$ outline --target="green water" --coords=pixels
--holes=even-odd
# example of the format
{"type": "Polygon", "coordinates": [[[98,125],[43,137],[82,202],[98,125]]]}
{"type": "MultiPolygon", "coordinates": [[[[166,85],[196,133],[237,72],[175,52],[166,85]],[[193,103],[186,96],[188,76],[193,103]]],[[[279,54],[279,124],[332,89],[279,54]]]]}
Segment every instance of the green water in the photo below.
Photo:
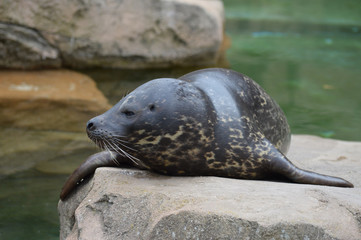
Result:
{"type": "Polygon", "coordinates": [[[291,31],[285,32],[275,29],[274,23],[259,22],[262,27],[257,31],[252,31],[252,28],[242,27],[242,22],[230,21],[228,31],[234,45],[227,54],[231,67],[250,76],[262,85],[271,96],[281,105],[287,116],[293,133],[302,134],[310,134],[346,140],[361,140],[361,98],[360,94],[361,84],[361,41],[360,34],[335,32],[331,33],[309,32],[301,34],[291,31]],[[240,28],[244,29],[240,33],[232,30],[240,28]],[[271,25],[272,31],[266,31],[268,25],[271,25]]]}
{"type": "Polygon", "coordinates": [[[66,177],[57,175],[50,175],[42,174],[35,171],[31,170],[26,172],[20,173],[1,180],[0,215],[0,239],[8,240],[21,239],[43,239],[52,240],[59,239],[59,222],[56,207],[58,199],[59,188],[63,183],[66,177]]]}
{"type": "Polygon", "coordinates": [[[361,4],[357,1],[330,1],[326,0],[304,1],[299,0],[291,1],[286,0],[250,1],[226,0],[226,31],[232,42],[232,46],[227,52],[227,58],[231,68],[246,74],[261,84],[266,91],[277,101],[286,113],[292,132],[298,134],[310,134],[339,139],[361,141],[361,31],[361,4]]]}
{"type": "MultiPolygon", "coordinates": [[[[286,113],[293,133],[302,133],[347,140],[361,141],[361,66],[361,4],[357,1],[316,0],[310,1],[269,0],[255,1],[226,0],[226,33],[231,39],[232,44],[226,53],[230,68],[246,74],[258,82],[279,103],[286,113]]],[[[59,230],[58,215],[56,210],[59,191],[67,175],[40,172],[39,168],[13,174],[1,180],[0,203],[0,239],[58,239],[59,230]]],[[[162,70],[88,70],[84,72],[95,79],[99,87],[109,99],[111,103],[117,102],[124,94],[148,80],[160,77],[176,77],[195,69],[164,69],[162,70]]],[[[19,157],[25,155],[24,162],[29,158],[39,156],[39,153],[19,153],[19,157]]],[[[71,158],[62,157],[62,161],[72,161],[71,158]]],[[[6,133],[7,137],[11,137],[11,131],[6,133]]],[[[88,155],[87,151],[79,155],[88,155]]],[[[66,150],[59,149],[59,154],[66,150]]]]}

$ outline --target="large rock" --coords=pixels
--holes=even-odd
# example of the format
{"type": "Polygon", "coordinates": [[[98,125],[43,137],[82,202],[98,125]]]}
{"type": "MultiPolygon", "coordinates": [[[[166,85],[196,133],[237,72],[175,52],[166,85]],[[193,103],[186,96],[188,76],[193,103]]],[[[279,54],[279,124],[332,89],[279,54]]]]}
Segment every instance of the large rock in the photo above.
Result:
{"type": "Polygon", "coordinates": [[[196,1],[188,0],[145,0],[141,1],[127,0],[92,1],[20,0],[0,1],[0,67],[17,68],[56,67],[60,65],[75,67],[113,67],[132,68],[198,65],[211,65],[216,63],[223,38],[223,4],[221,0],[196,1]]]}
{"type": "Polygon", "coordinates": [[[335,175],[346,178],[355,184],[354,189],[278,182],[242,180],[213,177],[176,177],[162,176],[139,170],[108,168],[99,168],[92,179],[80,187],[68,200],[59,202],[59,208],[61,226],[60,239],[346,239],[361,239],[361,179],[358,175],[361,171],[361,143],[330,140],[309,136],[294,136],[289,156],[298,165],[322,173],[335,175]]]}
{"type": "Polygon", "coordinates": [[[42,130],[79,131],[84,132],[86,122],[92,117],[104,112],[111,107],[102,93],[97,88],[94,81],[85,75],[76,72],[65,70],[55,70],[53,71],[34,71],[28,72],[6,71],[0,71],[0,126],[5,127],[12,127],[42,130]]]}

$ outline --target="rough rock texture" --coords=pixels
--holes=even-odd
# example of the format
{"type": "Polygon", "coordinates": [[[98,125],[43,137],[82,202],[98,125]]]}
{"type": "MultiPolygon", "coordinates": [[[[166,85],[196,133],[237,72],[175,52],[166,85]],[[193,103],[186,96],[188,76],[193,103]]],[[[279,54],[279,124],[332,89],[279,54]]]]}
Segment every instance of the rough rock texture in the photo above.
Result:
{"type": "Polygon", "coordinates": [[[61,67],[61,61],[59,51],[53,47],[35,30],[25,27],[9,24],[0,23],[0,67],[24,69],[45,67],[61,67]]]}
{"type": "Polygon", "coordinates": [[[84,132],[86,122],[92,117],[104,112],[111,107],[101,92],[97,89],[94,81],[85,75],[76,72],[64,70],[57,70],[55,71],[38,71],[26,72],[4,71],[0,71],[0,126],[5,127],[14,127],[41,130],[80,131],[84,132]]]}
{"type": "Polygon", "coordinates": [[[0,67],[17,68],[56,67],[60,65],[74,67],[121,67],[128,68],[151,67],[159,67],[179,65],[207,65],[214,64],[218,58],[223,38],[223,4],[221,0],[146,0],[140,1],[126,0],[92,1],[20,0],[0,1],[0,67]]]}
{"type": "Polygon", "coordinates": [[[139,170],[108,168],[99,168],[92,179],[81,187],[64,202],[60,201],[59,206],[61,228],[60,239],[346,239],[361,239],[361,180],[360,176],[361,166],[361,143],[330,140],[309,136],[294,136],[289,156],[297,165],[322,173],[335,175],[346,178],[355,184],[354,189],[263,181],[242,180],[213,177],[176,177],[162,176],[139,170]]]}

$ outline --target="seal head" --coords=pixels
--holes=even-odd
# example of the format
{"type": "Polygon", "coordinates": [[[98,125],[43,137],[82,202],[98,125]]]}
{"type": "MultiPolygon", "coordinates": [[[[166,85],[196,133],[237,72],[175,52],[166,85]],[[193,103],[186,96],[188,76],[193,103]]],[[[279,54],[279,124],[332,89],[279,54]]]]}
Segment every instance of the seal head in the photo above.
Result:
{"type": "Polygon", "coordinates": [[[211,150],[214,137],[212,131],[216,117],[215,113],[211,111],[204,98],[204,93],[191,83],[177,79],[164,78],[151,81],[141,86],[126,96],[111,109],[105,113],[90,120],[87,125],[88,136],[101,147],[127,155],[138,165],[164,174],[177,175],[199,175],[199,169],[205,169],[204,162],[194,160],[211,150]]]}

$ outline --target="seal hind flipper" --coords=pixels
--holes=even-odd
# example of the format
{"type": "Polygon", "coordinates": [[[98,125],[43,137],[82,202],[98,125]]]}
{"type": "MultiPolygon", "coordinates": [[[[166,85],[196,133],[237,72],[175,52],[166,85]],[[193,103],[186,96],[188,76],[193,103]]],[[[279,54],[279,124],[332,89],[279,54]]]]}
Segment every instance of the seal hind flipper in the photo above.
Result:
{"type": "Polygon", "coordinates": [[[354,188],[353,184],[341,178],[332,176],[325,175],[301,169],[296,166],[291,162],[287,158],[287,157],[275,148],[272,151],[273,155],[270,160],[270,171],[285,177],[291,181],[298,183],[307,184],[322,185],[340,187],[347,187],[354,188]]]}
{"type": "Polygon", "coordinates": [[[69,195],[80,181],[95,172],[96,168],[101,167],[114,167],[124,162],[121,160],[127,160],[119,154],[107,151],[103,151],[92,155],[85,160],[70,176],[67,180],[63,187],[60,195],[60,199],[63,200],[69,195]]]}

